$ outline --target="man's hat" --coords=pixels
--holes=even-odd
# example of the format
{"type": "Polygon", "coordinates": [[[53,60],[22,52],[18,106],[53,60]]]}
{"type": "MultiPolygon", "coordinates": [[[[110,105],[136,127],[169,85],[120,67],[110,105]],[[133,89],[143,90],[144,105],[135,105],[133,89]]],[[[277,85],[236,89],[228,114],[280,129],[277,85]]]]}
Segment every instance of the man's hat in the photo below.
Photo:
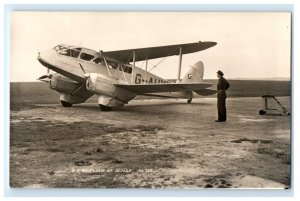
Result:
{"type": "Polygon", "coordinates": [[[218,70],[217,73],[222,76],[225,74],[221,71],[219,70],[218,70]]]}

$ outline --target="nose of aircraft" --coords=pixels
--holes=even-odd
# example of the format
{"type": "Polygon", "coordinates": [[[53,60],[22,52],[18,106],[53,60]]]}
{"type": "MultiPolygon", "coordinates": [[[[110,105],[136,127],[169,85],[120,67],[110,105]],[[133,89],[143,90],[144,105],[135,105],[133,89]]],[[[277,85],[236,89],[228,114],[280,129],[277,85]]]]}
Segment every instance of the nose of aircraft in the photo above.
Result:
{"type": "Polygon", "coordinates": [[[50,67],[51,69],[51,58],[53,57],[52,54],[53,56],[53,51],[49,50],[48,51],[40,52],[38,52],[37,59],[42,65],[48,68],[50,67]]]}
{"type": "Polygon", "coordinates": [[[43,59],[42,60],[41,54],[42,53],[38,52],[37,60],[43,65],[46,66],[44,65],[45,63],[43,59]]]}
{"type": "Polygon", "coordinates": [[[38,78],[38,80],[48,83],[50,82],[52,75],[50,73],[50,69],[52,69],[52,66],[50,60],[51,62],[51,53],[52,55],[51,51],[45,51],[43,52],[38,52],[37,59],[41,64],[47,68],[47,70],[46,74],[41,76],[41,77],[38,78]]]}
{"type": "Polygon", "coordinates": [[[38,52],[37,60],[38,59],[39,61],[41,57],[40,56],[40,52],[38,52]]]}

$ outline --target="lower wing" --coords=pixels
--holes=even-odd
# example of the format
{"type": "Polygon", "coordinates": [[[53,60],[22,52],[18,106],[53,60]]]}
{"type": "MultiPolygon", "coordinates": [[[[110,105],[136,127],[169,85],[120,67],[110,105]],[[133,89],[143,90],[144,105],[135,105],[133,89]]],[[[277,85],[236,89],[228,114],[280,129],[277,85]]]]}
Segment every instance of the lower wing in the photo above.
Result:
{"type": "Polygon", "coordinates": [[[197,91],[201,92],[202,90],[203,94],[205,91],[207,94],[207,90],[211,92],[211,89],[205,89],[213,85],[211,84],[210,84],[202,82],[197,82],[199,83],[174,83],[154,84],[116,84],[117,87],[136,93],[138,95],[142,95],[148,93],[170,92],[189,91],[194,91],[199,94],[202,95],[199,93],[195,91],[197,91]]]}

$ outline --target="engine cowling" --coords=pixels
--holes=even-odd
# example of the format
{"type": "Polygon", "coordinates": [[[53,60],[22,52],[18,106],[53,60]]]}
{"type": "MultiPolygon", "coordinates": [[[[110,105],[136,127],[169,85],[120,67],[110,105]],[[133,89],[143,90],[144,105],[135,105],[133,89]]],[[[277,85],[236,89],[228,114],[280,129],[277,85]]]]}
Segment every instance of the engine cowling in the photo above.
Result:
{"type": "Polygon", "coordinates": [[[71,93],[79,86],[81,86],[76,82],[74,81],[62,76],[58,74],[54,74],[56,75],[52,75],[51,78],[49,82],[49,86],[50,88],[55,90],[59,92],[70,93],[71,93]]]}
{"type": "Polygon", "coordinates": [[[125,90],[116,86],[116,84],[119,84],[117,80],[104,75],[93,73],[89,73],[91,74],[85,75],[87,78],[86,85],[86,89],[89,91],[94,93],[98,95],[98,104],[105,105],[111,107],[118,107],[123,106],[123,105],[128,103],[128,101],[132,100],[136,95],[135,93],[125,90]]]}
{"type": "Polygon", "coordinates": [[[58,91],[60,94],[60,100],[63,101],[73,104],[76,104],[85,102],[86,98],[83,93],[82,97],[80,93],[79,93],[75,95],[73,93],[82,85],[66,77],[62,76],[59,74],[54,74],[49,77],[49,87],[54,90],[58,91]]]}

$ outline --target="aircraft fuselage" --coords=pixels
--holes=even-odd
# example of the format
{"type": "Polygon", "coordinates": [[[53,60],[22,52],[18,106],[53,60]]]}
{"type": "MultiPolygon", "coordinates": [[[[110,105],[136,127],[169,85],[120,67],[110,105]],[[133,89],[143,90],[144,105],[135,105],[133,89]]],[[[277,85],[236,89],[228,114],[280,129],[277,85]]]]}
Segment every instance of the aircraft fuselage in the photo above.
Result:
{"type": "Polygon", "coordinates": [[[126,64],[109,57],[101,55],[100,53],[90,49],[80,47],[76,47],[63,45],[59,45],[54,48],[45,52],[39,53],[38,60],[46,67],[58,73],[76,81],[80,83],[84,83],[85,79],[84,74],[95,73],[107,76],[118,81],[136,84],[149,83],[167,83],[168,81],[161,78],[138,67],[134,66],[130,64],[126,64]]]}
{"type": "MultiPolygon", "coordinates": [[[[68,107],[73,104],[82,103],[94,94],[98,95],[98,104],[105,110],[109,108],[123,106],[139,94],[138,93],[130,90],[123,89],[122,87],[118,87],[118,84],[128,85],[151,84],[159,84],[170,83],[170,81],[164,79],[134,65],[135,63],[134,59],[129,58],[128,61],[132,61],[132,65],[130,62],[119,61],[106,55],[101,52],[97,52],[88,48],[64,45],[58,45],[50,50],[39,53],[38,58],[39,62],[46,67],[58,73],[58,74],[50,76],[52,77],[49,81],[49,86],[60,93],[60,99],[64,107],[68,107]]],[[[193,92],[183,88],[182,91],[172,92],[143,93],[143,95],[177,98],[187,98],[190,102],[193,96],[193,92]]],[[[132,57],[136,58],[134,51],[132,57]]],[[[193,75],[194,70],[190,71],[193,75]]],[[[146,65],[148,63],[146,59],[146,65]]],[[[189,77],[185,79],[191,79],[189,77]]],[[[204,75],[200,73],[199,75],[204,75]]]]}

